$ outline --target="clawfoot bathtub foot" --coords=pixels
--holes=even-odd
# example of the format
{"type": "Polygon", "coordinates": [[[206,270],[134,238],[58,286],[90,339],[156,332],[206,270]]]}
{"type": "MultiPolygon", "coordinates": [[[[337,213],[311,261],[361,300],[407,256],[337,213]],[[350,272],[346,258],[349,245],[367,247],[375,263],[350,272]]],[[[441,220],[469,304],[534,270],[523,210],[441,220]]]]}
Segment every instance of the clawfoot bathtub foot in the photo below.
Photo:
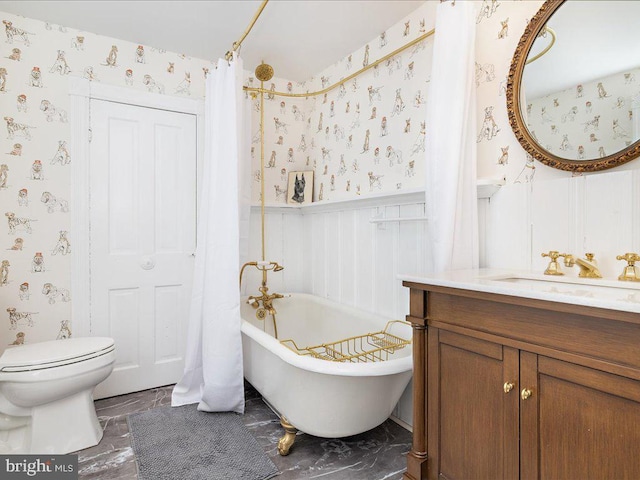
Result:
{"type": "Polygon", "coordinates": [[[297,429],[290,424],[285,417],[281,417],[281,424],[285,431],[285,434],[279,439],[278,444],[278,452],[281,456],[285,456],[289,454],[290,449],[293,444],[295,440],[297,429]]]}

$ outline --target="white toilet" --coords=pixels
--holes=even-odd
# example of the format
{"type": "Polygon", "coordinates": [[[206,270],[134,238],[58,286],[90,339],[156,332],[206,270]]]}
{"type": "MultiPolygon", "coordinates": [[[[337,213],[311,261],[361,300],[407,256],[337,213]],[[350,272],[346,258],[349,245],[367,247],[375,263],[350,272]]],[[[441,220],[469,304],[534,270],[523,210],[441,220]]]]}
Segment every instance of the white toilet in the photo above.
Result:
{"type": "Polygon", "coordinates": [[[96,385],[106,379],[112,371],[115,358],[114,339],[102,337],[84,337],[31,344],[7,349],[0,358],[0,454],[66,454],[98,444],[103,434],[95,411],[92,394],[96,385]]]}

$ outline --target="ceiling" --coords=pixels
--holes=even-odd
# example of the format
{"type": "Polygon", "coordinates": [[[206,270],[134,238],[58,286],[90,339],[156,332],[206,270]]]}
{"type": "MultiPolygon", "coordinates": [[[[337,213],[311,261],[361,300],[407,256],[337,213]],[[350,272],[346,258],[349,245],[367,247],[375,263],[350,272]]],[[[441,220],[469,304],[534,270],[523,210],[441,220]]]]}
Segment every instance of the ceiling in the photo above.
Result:
{"type": "MultiPolygon", "coordinates": [[[[50,23],[132,42],[208,60],[215,60],[225,54],[246,29],[262,2],[250,0],[234,1],[112,1],[93,0],[55,1],[7,1],[1,0],[0,11],[16,14],[50,23]]],[[[246,69],[251,70],[263,60],[274,67],[276,76],[295,81],[304,81],[361,47],[420,6],[425,1],[383,0],[322,0],[270,0],[250,34],[243,43],[241,53],[246,69]]]]}

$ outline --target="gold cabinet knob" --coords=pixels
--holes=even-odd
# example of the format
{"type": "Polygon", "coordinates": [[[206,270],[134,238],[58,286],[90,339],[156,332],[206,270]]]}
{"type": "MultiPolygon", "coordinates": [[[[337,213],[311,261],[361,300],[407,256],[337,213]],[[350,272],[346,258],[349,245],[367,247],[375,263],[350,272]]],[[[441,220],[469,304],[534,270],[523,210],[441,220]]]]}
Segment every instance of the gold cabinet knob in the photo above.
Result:
{"type": "Polygon", "coordinates": [[[509,393],[515,386],[515,384],[511,382],[505,382],[503,385],[503,389],[505,394],[509,393]]]}
{"type": "Polygon", "coordinates": [[[526,400],[530,398],[531,397],[533,392],[529,389],[528,388],[524,388],[521,392],[521,398],[522,400],[526,400]]]}

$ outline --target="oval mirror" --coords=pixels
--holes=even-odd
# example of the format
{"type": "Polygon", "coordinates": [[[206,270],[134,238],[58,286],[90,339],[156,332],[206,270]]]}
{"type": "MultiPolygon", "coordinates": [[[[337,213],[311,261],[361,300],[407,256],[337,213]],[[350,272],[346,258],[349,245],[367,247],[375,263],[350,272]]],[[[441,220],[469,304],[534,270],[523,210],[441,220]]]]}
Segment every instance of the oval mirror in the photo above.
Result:
{"type": "Polygon", "coordinates": [[[507,86],[507,105],[510,123],[517,138],[527,152],[542,163],[558,169],[580,172],[603,170],[628,162],[640,155],[640,29],[637,22],[640,17],[640,2],[608,1],[547,0],[529,23],[516,49],[510,69],[507,86]]]}

